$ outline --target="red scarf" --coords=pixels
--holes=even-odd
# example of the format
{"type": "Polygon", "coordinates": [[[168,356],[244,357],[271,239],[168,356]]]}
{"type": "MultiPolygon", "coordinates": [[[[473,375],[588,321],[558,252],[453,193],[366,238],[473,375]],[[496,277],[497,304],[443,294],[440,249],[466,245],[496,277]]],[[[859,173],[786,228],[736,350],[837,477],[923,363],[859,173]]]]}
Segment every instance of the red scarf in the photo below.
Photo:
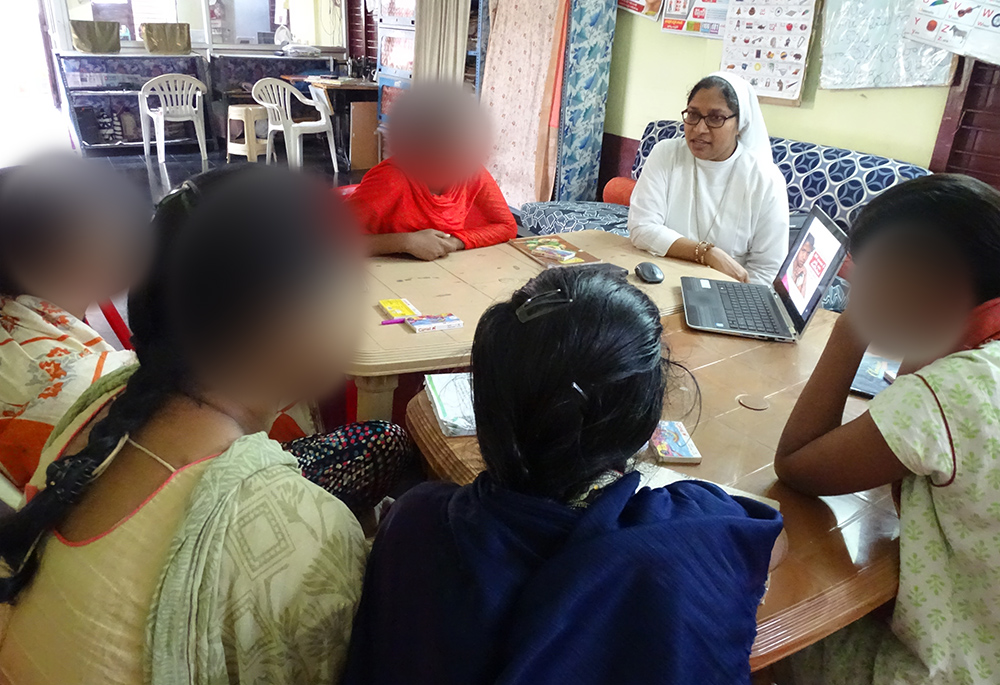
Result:
{"type": "Polygon", "coordinates": [[[996,298],[980,305],[973,310],[969,318],[966,330],[955,351],[971,350],[1000,339],[1000,298],[996,298]]]}

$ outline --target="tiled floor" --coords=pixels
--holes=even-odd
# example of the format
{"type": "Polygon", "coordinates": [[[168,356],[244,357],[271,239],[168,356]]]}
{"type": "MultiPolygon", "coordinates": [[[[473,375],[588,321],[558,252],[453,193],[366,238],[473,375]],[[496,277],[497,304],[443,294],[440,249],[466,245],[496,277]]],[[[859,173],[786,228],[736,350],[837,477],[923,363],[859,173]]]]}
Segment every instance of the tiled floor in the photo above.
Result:
{"type": "MultiPolygon", "coordinates": [[[[116,170],[121,172],[149,191],[151,202],[155,203],[172,188],[199,173],[226,165],[226,154],[224,150],[209,150],[207,160],[202,160],[196,146],[167,149],[166,161],[162,164],[157,163],[155,147],[148,161],[144,156],[141,149],[132,154],[115,154],[92,159],[104,160],[116,170]]],[[[348,185],[359,182],[366,170],[343,171],[334,175],[327,148],[323,146],[305,146],[305,168],[327,178],[332,186],[348,185]]],[[[242,157],[232,157],[232,164],[246,163],[246,159],[242,157]]],[[[278,165],[286,163],[280,144],[278,165]]],[[[258,163],[265,163],[262,155],[258,163]]]]}

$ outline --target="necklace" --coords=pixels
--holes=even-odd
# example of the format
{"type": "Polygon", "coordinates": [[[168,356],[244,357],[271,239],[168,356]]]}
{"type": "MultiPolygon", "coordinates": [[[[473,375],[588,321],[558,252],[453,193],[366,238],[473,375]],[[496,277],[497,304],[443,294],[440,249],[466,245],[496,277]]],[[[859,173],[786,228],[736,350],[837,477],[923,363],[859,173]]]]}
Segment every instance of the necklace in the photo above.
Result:
{"type": "Polygon", "coordinates": [[[697,159],[696,158],[693,170],[694,204],[695,220],[695,225],[697,234],[700,241],[715,242],[710,239],[717,224],[726,200],[735,172],[737,160],[734,160],[732,168],[729,173],[719,202],[713,219],[708,228],[707,232],[703,232],[700,219],[699,202],[700,193],[699,188],[697,159]]]}

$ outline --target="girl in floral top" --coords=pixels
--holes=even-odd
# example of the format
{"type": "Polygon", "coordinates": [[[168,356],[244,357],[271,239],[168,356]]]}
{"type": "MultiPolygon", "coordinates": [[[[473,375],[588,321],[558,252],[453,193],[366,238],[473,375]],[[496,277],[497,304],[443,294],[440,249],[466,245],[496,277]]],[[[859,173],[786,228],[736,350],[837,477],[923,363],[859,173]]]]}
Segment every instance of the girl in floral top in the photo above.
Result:
{"type": "Polygon", "coordinates": [[[25,166],[6,169],[0,175],[0,470],[16,487],[23,488],[34,472],[42,448],[54,426],[72,404],[96,379],[134,361],[133,353],[116,350],[83,321],[87,307],[128,288],[145,270],[150,242],[147,213],[136,190],[108,167],[72,157],[51,157],[25,166]]]}
{"type": "Polygon", "coordinates": [[[891,627],[871,619],[862,620],[791,659],[791,680],[798,683],[961,684],[1000,682],[1000,384],[1000,192],[964,175],[933,175],[896,186],[871,202],[854,225],[851,240],[855,264],[851,305],[837,323],[822,358],[792,412],[778,448],[774,467],[781,481],[807,494],[828,495],[855,492],[894,483],[900,515],[900,582],[891,627]],[[905,359],[899,380],[873,400],[867,413],[842,426],[844,406],[855,373],[869,343],[905,359]]]}

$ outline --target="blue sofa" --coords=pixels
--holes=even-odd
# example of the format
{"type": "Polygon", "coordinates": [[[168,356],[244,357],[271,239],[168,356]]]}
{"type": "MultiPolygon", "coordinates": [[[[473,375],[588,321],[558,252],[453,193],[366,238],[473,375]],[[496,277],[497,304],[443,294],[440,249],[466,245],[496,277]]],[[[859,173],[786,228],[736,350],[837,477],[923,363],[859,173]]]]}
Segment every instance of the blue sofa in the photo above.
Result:
{"type": "MultiPolygon", "coordinates": [[[[790,212],[807,212],[817,205],[847,231],[858,213],[871,198],[892,185],[931,173],[928,169],[896,160],[840,148],[771,137],[772,156],[787,180],[790,212]]],[[[600,202],[537,202],[522,205],[521,218],[524,227],[533,234],[549,234],[591,229],[599,229],[628,236],[627,221],[628,207],[600,202]]],[[[637,180],[654,145],[660,141],[683,136],[682,122],[661,120],[647,124],[632,169],[632,178],[637,180]]]]}

